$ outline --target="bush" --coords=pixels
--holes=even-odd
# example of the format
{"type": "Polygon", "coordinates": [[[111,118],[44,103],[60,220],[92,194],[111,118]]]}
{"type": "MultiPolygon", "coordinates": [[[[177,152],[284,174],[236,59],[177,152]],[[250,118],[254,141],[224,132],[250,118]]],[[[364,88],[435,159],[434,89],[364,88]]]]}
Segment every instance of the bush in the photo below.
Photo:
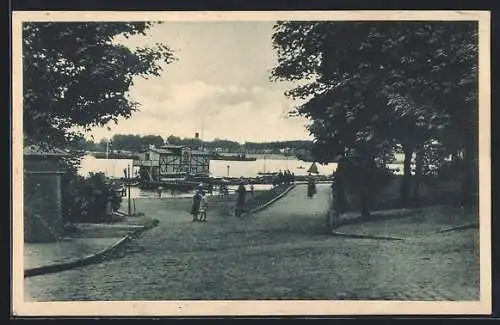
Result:
{"type": "Polygon", "coordinates": [[[122,199],[121,195],[116,191],[111,183],[109,183],[103,173],[95,173],[86,178],[73,174],[66,175],[63,184],[63,216],[65,221],[70,222],[106,222],[110,221],[106,213],[106,205],[109,200],[113,210],[117,210],[120,206],[122,199]]]}

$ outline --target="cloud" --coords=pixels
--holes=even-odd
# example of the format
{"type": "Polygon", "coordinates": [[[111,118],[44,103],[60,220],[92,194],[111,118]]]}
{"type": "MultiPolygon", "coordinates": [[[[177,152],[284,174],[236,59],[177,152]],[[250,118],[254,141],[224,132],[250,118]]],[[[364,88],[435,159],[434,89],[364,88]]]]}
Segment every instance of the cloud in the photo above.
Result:
{"type": "Polygon", "coordinates": [[[140,111],[135,113],[132,118],[120,121],[118,125],[111,125],[112,131],[97,128],[93,133],[97,139],[117,133],[148,134],[158,134],[166,137],[171,134],[183,137],[192,137],[195,132],[201,132],[207,141],[218,137],[240,141],[266,141],[310,138],[304,126],[306,120],[285,118],[287,112],[295,105],[284,96],[284,85],[269,82],[269,71],[277,61],[271,44],[272,22],[206,23],[167,23],[153,28],[149,36],[141,38],[132,38],[126,41],[131,46],[152,44],[163,41],[175,50],[179,60],[167,66],[160,78],[136,79],[129,93],[132,99],[142,104],[140,111]]]}
{"type": "Polygon", "coordinates": [[[120,133],[147,134],[158,134],[166,137],[171,134],[183,137],[191,137],[196,132],[201,132],[206,139],[222,138],[233,139],[239,141],[269,141],[281,139],[301,139],[307,136],[304,127],[304,120],[285,118],[286,114],[292,106],[278,89],[266,89],[256,86],[247,87],[238,85],[227,86],[217,85],[211,85],[199,80],[195,80],[187,83],[161,87],[147,83],[137,85],[131,93],[134,99],[142,103],[141,110],[135,113],[131,119],[120,121],[118,125],[113,127],[113,132],[120,133]]]}

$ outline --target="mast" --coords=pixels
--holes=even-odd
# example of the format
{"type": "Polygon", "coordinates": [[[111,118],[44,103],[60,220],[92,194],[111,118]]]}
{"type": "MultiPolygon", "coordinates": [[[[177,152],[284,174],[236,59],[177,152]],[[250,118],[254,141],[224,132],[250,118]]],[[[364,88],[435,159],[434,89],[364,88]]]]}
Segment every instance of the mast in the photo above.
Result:
{"type": "Polygon", "coordinates": [[[106,139],[106,160],[110,159],[109,158],[109,139],[106,139]]]}
{"type": "Polygon", "coordinates": [[[266,159],[267,155],[266,151],[266,147],[264,145],[264,157],[263,161],[264,159],[263,163],[264,165],[263,169],[263,173],[266,173],[266,159]]]}
{"type": "MultiPolygon", "coordinates": [[[[109,166],[109,138],[107,138],[106,141],[106,165],[109,166]]],[[[108,177],[108,167],[106,167],[105,172],[105,176],[108,177]]]]}
{"type": "Polygon", "coordinates": [[[203,143],[204,135],[204,130],[205,116],[205,112],[202,113],[201,128],[200,133],[201,147],[201,151],[204,151],[204,141],[203,143]]]}

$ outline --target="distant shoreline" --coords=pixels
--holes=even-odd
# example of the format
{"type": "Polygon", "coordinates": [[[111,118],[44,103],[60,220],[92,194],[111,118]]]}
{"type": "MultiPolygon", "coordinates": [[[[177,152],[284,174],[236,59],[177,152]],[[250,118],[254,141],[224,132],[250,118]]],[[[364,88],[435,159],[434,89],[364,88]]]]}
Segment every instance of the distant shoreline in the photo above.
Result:
{"type": "MultiPolygon", "coordinates": [[[[92,156],[96,158],[96,159],[138,159],[138,154],[111,153],[109,153],[107,158],[106,157],[106,153],[102,152],[87,152],[86,155],[92,156]]],[[[296,156],[292,155],[287,156],[283,154],[245,154],[246,157],[251,158],[261,159],[282,160],[295,160],[299,159],[296,156]]],[[[220,156],[229,156],[234,155],[233,153],[225,153],[220,156]]],[[[219,160],[221,159],[216,159],[219,160]]]]}
{"type": "MultiPolygon", "coordinates": [[[[246,157],[251,158],[255,158],[261,160],[265,159],[274,160],[289,160],[302,162],[305,164],[309,164],[312,162],[305,161],[298,158],[294,155],[274,154],[266,154],[261,153],[257,154],[245,154],[246,157]]],[[[107,159],[115,159],[119,160],[124,159],[131,159],[129,160],[139,159],[139,157],[135,154],[113,153],[109,153],[107,159]]],[[[106,154],[101,152],[87,152],[86,155],[91,156],[97,159],[106,159],[106,154]]],[[[404,162],[397,160],[391,164],[398,164],[398,165],[404,162]]],[[[222,156],[226,155],[228,156],[236,154],[234,153],[226,153],[220,155],[222,156]]],[[[213,160],[222,160],[220,159],[210,159],[213,160]]]]}
{"type": "Polygon", "coordinates": [[[286,156],[283,154],[246,154],[247,157],[255,158],[260,159],[264,159],[283,160],[296,160],[299,159],[295,156],[294,155],[286,156]]]}

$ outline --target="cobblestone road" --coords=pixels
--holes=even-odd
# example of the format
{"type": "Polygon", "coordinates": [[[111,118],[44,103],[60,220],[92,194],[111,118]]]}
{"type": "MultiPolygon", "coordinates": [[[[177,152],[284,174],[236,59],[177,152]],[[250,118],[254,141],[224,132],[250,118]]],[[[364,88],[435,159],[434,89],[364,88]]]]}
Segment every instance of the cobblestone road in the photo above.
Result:
{"type": "Polygon", "coordinates": [[[135,242],[124,256],[99,264],[59,273],[25,279],[25,301],[113,300],[282,299],[447,300],[479,300],[479,268],[478,255],[479,247],[477,230],[471,229],[398,242],[364,239],[354,239],[335,237],[325,233],[325,214],[328,209],[329,188],[319,184],[317,197],[307,200],[305,186],[300,185],[268,208],[243,220],[225,216],[209,215],[208,223],[193,223],[185,207],[164,212],[162,208],[163,200],[144,201],[149,210],[148,215],[160,219],[160,224],[135,242]]]}

